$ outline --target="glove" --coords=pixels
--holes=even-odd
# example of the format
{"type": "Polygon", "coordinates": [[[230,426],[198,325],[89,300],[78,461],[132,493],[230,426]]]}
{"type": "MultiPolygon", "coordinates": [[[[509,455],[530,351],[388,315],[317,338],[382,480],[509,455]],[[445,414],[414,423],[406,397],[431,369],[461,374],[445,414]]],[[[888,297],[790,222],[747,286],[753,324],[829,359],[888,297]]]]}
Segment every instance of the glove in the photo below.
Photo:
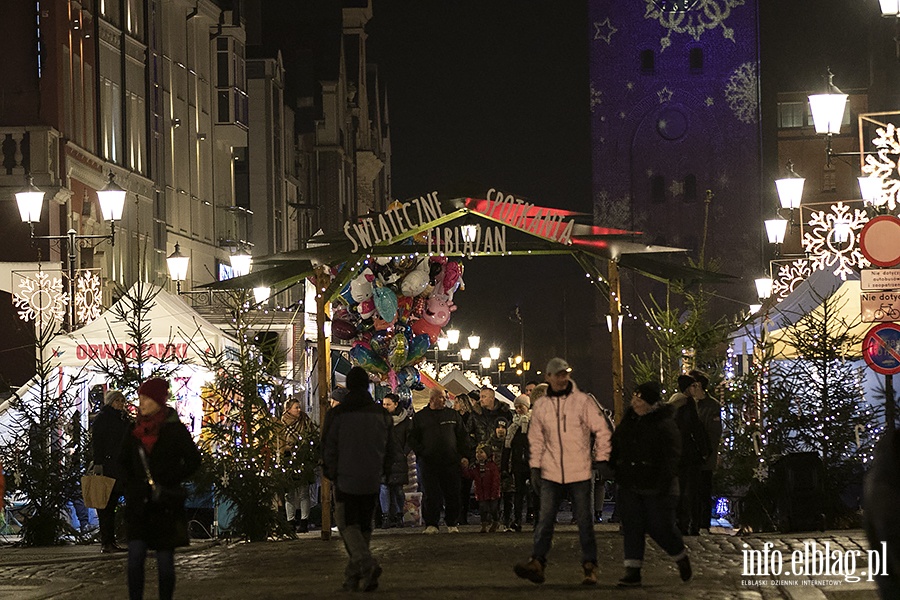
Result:
{"type": "Polygon", "coordinates": [[[615,475],[614,471],[607,461],[595,461],[592,465],[592,469],[597,472],[599,480],[602,481],[613,480],[615,475]]]}
{"type": "Polygon", "coordinates": [[[101,464],[95,464],[93,467],[93,474],[96,475],[102,476],[103,474],[103,465],[101,464]]]}

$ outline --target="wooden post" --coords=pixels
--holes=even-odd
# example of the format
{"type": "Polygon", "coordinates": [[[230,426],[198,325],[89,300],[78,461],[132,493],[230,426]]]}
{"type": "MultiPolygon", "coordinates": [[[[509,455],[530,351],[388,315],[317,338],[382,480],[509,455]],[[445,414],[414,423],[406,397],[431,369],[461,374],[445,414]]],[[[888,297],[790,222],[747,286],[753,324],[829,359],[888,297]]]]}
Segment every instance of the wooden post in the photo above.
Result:
{"type": "Polygon", "coordinates": [[[622,344],[622,335],[619,323],[619,318],[621,310],[620,282],[617,262],[609,259],[608,264],[609,296],[609,307],[612,353],[612,370],[613,386],[614,414],[616,425],[620,422],[624,412],[624,372],[622,344]]]}
{"type": "MultiPolygon", "coordinates": [[[[330,339],[325,336],[325,324],[330,312],[330,303],[324,292],[331,283],[329,268],[325,266],[321,266],[316,269],[317,329],[317,367],[318,397],[320,416],[319,422],[321,427],[324,423],[326,412],[330,408],[331,370],[330,339]]],[[[326,541],[331,539],[331,520],[332,486],[330,481],[323,476],[320,489],[321,497],[322,517],[321,538],[326,541]]]]}
{"type": "Polygon", "coordinates": [[[893,381],[893,375],[889,374],[885,374],[885,420],[887,431],[894,431],[895,427],[895,405],[893,381]]]}

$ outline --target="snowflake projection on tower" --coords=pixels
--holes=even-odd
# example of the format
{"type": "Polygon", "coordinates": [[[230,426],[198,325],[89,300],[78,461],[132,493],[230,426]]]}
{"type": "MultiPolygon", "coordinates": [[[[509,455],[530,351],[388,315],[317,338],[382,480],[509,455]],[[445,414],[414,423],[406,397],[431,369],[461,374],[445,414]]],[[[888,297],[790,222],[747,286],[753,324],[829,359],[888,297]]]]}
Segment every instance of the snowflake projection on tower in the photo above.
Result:
{"type": "Polygon", "coordinates": [[[75,301],[76,316],[79,322],[85,324],[90,322],[99,317],[102,306],[101,301],[101,289],[100,278],[91,271],[85,269],[76,280],[75,301]]]}
{"type": "Polygon", "coordinates": [[[13,297],[13,303],[17,307],[19,316],[24,322],[35,320],[39,325],[52,320],[62,323],[66,314],[66,307],[68,303],[68,296],[63,290],[62,280],[58,277],[52,277],[40,269],[33,279],[29,277],[23,277],[19,284],[20,291],[15,293],[13,297]]]}
{"type": "Polygon", "coordinates": [[[734,30],[728,27],[725,22],[734,7],[744,5],[746,0],[696,0],[688,10],[672,10],[666,3],[662,3],[657,0],[645,0],[646,6],[644,18],[658,21],[662,27],[667,30],[666,36],[660,39],[661,51],[671,46],[671,37],[673,33],[690,35],[693,39],[698,41],[705,32],[721,27],[723,37],[734,42],[734,30]]]}
{"type": "Polygon", "coordinates": [[[809,259],[797,259],[790,263],[780,265],[778,269],[777,275],[774,279],[772,289],[772,294],[780,301],[787,297],[796,287],[811,275],[812,271],[809,259]]]}
{"type": "Polygon", "coordinates": [[[898,164],[900,160],[900,133],[891,122],[890,123],[885,127],[876,128],[876,137],[873,141],[873,145],[877,147],[877,156],[869,155],[865,156],[865,163],[862,168],[862,172],[870,176],[878,177],[881,181],[881,196],[873,202],[877,206],[886,205],[889,210],[893,211],[900,202],[898,198],[900,191],[900,179],[898,179],[898,164]]]}
{"type": "Polygon", "coordinates": [[[747,61],[733,71],[725,87],[725,96],[729,107],[733,112],[738,120],[744,123],[751,124],[757,122],[758,102],[758,83],[756,64],[747,61]]]}
{"type": "Polygon", "coordinates": [[[852,209],[841,202],[831,206],[831,213],[823,211],[812,213],[809,223],[813,231],[804,233],[802,244],[810,259],[810,266],[813,271],[834,267],[834,274],[843,280],[857,268],[863,268],[870,265],[857,246],[857,235],[868,220],[865,210],[852,209]],[[841,241],[837,232],[843,230],[847,238],[841,241]]]}

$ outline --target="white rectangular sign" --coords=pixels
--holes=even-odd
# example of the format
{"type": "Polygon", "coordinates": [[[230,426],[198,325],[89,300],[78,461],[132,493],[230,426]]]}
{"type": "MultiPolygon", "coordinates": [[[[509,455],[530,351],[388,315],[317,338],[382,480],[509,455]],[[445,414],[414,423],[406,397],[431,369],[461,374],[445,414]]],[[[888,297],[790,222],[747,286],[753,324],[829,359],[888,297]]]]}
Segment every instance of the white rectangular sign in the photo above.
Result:
{"type": "Polygon", "coordinates": [[[862,269],[861,274],[860,285],[862,290],[883,290],[900,289],[900,269],[862,269]]]}
{"type": "Polygon", "coordinates": [[[885,322],[900,321],[900,292],[881,291],[877,292],[863,292],[861,295],[860,308],[861,306],[861,317],[863,322],[885,322]]]}

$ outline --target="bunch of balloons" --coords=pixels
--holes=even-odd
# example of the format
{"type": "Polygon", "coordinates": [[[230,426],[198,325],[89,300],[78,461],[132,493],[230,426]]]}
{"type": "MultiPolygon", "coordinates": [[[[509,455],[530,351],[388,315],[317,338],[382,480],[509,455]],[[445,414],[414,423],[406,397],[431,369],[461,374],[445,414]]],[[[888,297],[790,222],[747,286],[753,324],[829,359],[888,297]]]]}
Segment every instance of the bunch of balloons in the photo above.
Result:
{"type": "Polygon", "coordinates": [[[367,260],[362,269],[340,292],[341,307],[335,310],[332,319],[332,333],[339,339],[352,342],[350,357],[353,362],[386,382],[392,390],[406,397],[411,389],[421,389],[420,375],[415,365],[423,360],[428,349],[434,344],[456,309],[452,299],[457,289],[464,289],[462,264],[440,256],[424,257],[382,257],[367,260]]]}

